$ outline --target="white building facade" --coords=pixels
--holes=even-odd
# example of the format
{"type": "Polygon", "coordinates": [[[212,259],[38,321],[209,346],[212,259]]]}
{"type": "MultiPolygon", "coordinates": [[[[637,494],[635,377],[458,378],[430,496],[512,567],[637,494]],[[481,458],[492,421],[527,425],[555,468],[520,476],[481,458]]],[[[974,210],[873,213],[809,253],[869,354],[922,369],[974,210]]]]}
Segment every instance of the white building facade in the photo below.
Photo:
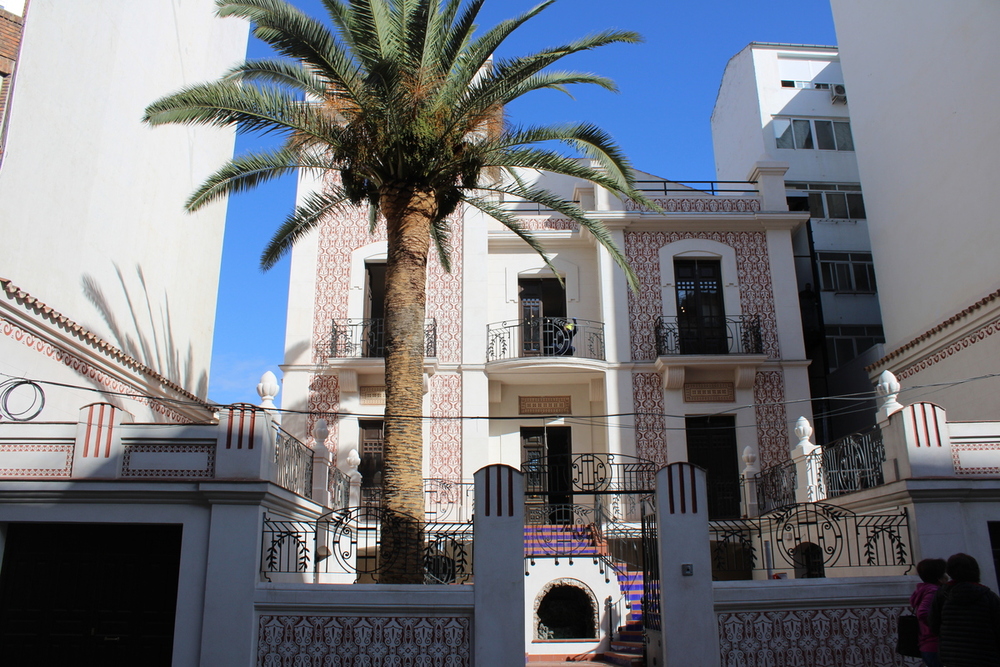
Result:
{"type": "MultiPolygon", "coordinates": [[[[757,160],[767,159],[787,162],[786,192],[791,210],[809,211],[812,219],[795,234],[793,241],[807,355],[812,361],[810,380],[814,398],[868,390],[868,380],[863,368],[868,350],[884,341],[867,222],[850,119],[849,92],[845,86],[837,47],[752,43],[729,60],[723,76],[712,118],[717,178],[723,181],[744,180],[757,160]]],[[[823,440],[851,433],[874,414],[873,402],[862,419],[820,420],[817,426],[823,440]]],[[[822,412],[843,406],[819,403],[822,412]]]]}
{"type": "MultiPolygon", "coordinates": [[[[217,77],[245,55],[247,28],[244,22],[217,20],[211,0],[190,3],[110,1],[102,3],[98,12],[91,4],[36,0],[3,24],[24,23],[18,46],[6,50],[3,81],[6,98],[0,184],[0,226],[4,239],[0,269],[4,287],[0,318],[0,372],[8,376],[50,380],[100,391],[141,420],[176,420],[144,404],[115,394],[165,394],[182,401],[206,398],[226,205],[222,202],[190,215],[182,206],[197,184],[233,153],[234,133],[184,127],[150,128],[140,123],[145,106],[156,99],[183,86],[217,77]]],[[[72,419],[81,404],[101,398],[82,399],[79,391],[49,386],[42,419],[72,419]]]]}
{"type": "Polygon", "coordinates": [[[887,369],[896,374],[904,388],[927,387],[907,394],[911,401],[923,396],[945,407],[953,419],[983,419],[999,408],[992,381],[962,382],[992,372],[996,363],[1000,279],[993,250],[999,242],[990,197],[979,195],[994,190],[993,180],[1000,167],[1000,134],[990,112],[1000,101],[996,87],[982,84],[995,76],[991,64],[1000,53],[994,36],[1000,25],[1000,8],[988,1],[967,0],[942,6],[930,1],[880,3],[876,6],[852,0],[833,0],[832,5],[850,98],[861,180],[864,185],[886,334],[886,355],[871,368],[873,376],[887,369]]]}

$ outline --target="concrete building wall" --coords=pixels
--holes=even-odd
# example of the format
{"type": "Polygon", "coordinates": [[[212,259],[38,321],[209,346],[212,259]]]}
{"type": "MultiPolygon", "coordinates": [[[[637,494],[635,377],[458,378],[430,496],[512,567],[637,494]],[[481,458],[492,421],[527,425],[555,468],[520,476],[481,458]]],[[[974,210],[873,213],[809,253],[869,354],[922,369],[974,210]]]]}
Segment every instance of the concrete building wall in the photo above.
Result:
{"type": "Polygon", "coordinates": [[[244,56],[248,28],[244,22],[217,19],[211,0],[191,2],[104,0],[97,4],[34,0],[28,10],[6,130],[6,145],[0,175],[1,227],[5,243],[0,275],[171,380],[202,396],[206,393],[226,205],[223,201],[190,216],[183,203],[196,186],[233,153],[233,134],[212,128],[148,127],[139,122],[147,104],[182,87],[216,77],[244,56]]]}
{"type": "Polygon", "coordinates": [[[861,0],[833,0],[832,4],[850,100],[857,151],[871,225],[870,233],[877,269],[887,344],[890,350],[919,335],[1000,286],[993,249],[1000,240],[1000,231],[993,222],[995,206],[989,196],[1000,166],[1000,136],[994,112],[1000,102],[1000,91],[993,84],[1000,45],[995,37],[1000,26],[1000,6],[988,0],[964,0],[946,5],[930,1],[866,3],[861,0]]]}

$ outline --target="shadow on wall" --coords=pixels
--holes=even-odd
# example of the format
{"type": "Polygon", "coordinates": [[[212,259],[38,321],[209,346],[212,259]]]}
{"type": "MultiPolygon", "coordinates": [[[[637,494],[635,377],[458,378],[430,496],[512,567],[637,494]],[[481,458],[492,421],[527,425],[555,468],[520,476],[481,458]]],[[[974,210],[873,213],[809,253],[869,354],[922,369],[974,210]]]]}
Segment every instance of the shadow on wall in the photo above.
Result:
{"type": "Polygon", "coordinates": [[[203,369],[196,380],[192,345],[188,342],[186,355],[182,357],[181,345],[176,340],[172,329],[169,300],[165,292],[158,312],[154,312],[141,266],[137,264],[135,270],[140,286],[138,290],[130,290],[120,266],[116,262],[115,269],[127,308],[127,319],[121,322],[101,286],[93,276],[86,273],[82,279],[82,288],[85,296],[96,308],[114,338],[114,343],[126,353],[178,385],[203,398],[208,394],[208,373],[203,369]]]}

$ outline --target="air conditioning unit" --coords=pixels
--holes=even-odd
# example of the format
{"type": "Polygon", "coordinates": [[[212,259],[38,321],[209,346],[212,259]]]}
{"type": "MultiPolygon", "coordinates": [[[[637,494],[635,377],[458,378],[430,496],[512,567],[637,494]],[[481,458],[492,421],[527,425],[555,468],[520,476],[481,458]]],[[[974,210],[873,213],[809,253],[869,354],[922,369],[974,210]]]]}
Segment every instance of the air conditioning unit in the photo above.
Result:
{"type": "Polygon", "coordinates": [[[831,99],[834,104],[847,104],[846,90],[845,86],[842,84],[833,84],[831,87],[831,99]]]}

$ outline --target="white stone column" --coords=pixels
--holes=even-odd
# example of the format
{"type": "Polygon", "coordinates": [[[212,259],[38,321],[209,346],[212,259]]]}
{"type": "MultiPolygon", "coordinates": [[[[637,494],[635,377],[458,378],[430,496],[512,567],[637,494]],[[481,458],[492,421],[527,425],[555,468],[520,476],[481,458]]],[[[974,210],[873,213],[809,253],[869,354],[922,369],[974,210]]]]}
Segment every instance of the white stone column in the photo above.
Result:
{"type": "Polygon", "coordinates": [[[329,431],[326,419],[318,419],[314,427],[313,434],[316,443],[313,455],[313,466],[312,491],[311,495],[313,500],[325,507],[331,507],[331,496],[329,486],[329,474],[331,466],[331,455],[326,443],[329,431]]]}
{"type": "Polygon", "coordinates": [[[795,500],[800,503],[813,502],[826,498],[822,476],[822,468],[819,447],[810,441],[813,432],[813,428],[806,417],[800,416],[793,431],[798,441],[790,454],[796,470],[797,482],[795,500]]]}
{"type": "Polygon", "coordinates": [[[657,507],[662,626],[664,635],[656,652],[661,657],[660,666],[720,667],[720,657],[718,620],[714,609],[709,532],[706,479],[705,470],[686,462],[677,462],[662,468],[657,474],[657,507]]]}
{"type": "Polygon", "coordinates": [[[272,480],[275,439],[275,434],[271,426],[270,417],[266,411],[249,404],[236,404],[228,407],[220,412],[216,450],[216,479],[253,479],[272,480]]]}
{"type": "MultiPolygon", "coordinates": [[[[597,245],[598,270],[599,274],[601,317],[604,327],[606,360],[610,365],[604,376],[604,414],[615,415],[631,411],[631,371],[620,371],[621,360],[630,360],[630,326],[628,308],[628,284],[624,273],[615,263],[610,254],[603,246],[597,245]]],[[[618,417],[608,417],[606,430],[608,452],[635,455],[634,438],[631,444],[623,443],[623,436],[631,435],[632,431],[622,428],[622,420],[618,417]]],[[[610,229],[612,237],[619,248],[624,249],[624,232],[620,229],[610,229]]]]}
{"type": "Polygon", "coordinates": [[[476,504],[474,520],[475,544],[474,556],[475,642],[474,664],[478,667],[508,667],[525,664],[524,564],[524,486],[522,473],[507,465],[491,465],[478,470],[474,475],[476,504]]]}

